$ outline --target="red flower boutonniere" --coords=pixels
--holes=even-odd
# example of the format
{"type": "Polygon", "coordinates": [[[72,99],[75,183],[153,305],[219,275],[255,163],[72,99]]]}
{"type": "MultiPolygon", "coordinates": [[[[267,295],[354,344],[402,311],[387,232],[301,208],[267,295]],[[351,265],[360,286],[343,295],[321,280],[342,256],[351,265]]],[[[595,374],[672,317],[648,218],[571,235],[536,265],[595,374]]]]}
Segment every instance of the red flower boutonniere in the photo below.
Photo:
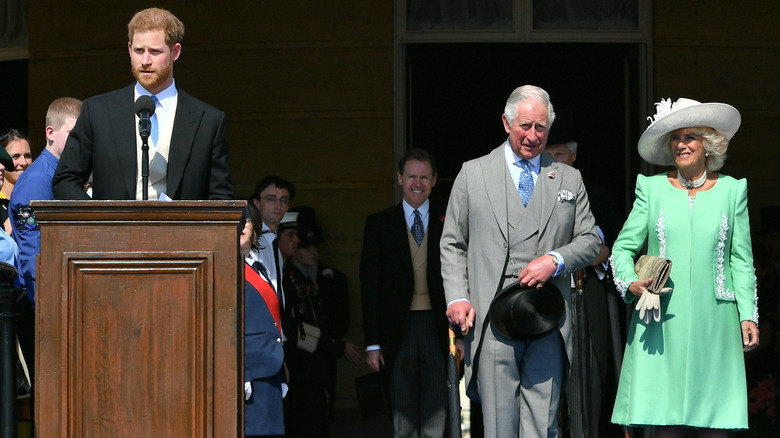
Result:
{"type": "Polygon", "coordinates": [[[442,222],[442,224],[445,220],[445,216],[443,215],[439,217],[440,222],[442,222]]]}
{"type": "Polygon", "coordinates": [[[550,171],[547,175],[547,177],[551,179],[555,179],[555,173],[554,171],[550,171]]]}

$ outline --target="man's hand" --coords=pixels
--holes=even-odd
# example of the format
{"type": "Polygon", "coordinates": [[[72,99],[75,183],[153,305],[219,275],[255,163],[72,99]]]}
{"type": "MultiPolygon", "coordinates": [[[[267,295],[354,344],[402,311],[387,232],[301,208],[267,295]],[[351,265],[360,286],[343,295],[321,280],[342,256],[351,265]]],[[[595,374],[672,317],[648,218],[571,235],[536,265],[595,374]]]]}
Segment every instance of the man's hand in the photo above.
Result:
{"type": "Polygon", "coordinates": [[[754,322],[750,321],[742,321],[741,324],[743,343],[743,350],[746,352],[750,351],[756,348],[759,344],[759,331],[757,326],[754,322]]]}
{"type": "Polygon", "coordinates": [[[542,256],[531,261],[527,267],[521,271],[517,278],[522,287],[534,287],[542,285],[553,276],[558,267],[555,261],[555,257],[548,254],[542,256]]]}
{"type": "Polygon", "coordinates": [[[462,332],[466,333],[470,327],[473,327],[476,314],[474,309],[468,301],[458,301],[451,304],[447,309],[446,314],[451,325],[455,325],[460,327],[462,332]]]}
{"type": "Polygon", "coordinates": [[[375,371],[380,371],[380,364],[383,368],[384,364],[384,359],[381,350],[374,350],[367,352],[366,361],[371,368],[375,371]]]}

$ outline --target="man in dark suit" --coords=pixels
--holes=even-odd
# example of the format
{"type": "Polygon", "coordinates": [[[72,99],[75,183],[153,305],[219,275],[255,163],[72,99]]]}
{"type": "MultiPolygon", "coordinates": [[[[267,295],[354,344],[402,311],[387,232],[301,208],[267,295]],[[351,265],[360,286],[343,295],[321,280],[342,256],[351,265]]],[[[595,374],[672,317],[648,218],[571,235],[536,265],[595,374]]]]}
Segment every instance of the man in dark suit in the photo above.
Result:
{"type": "Polygon", "coordinates": [[[366,220],[360,270],[363,305],[363,321],[368,364],[376,371],[383,366],[389,382],[395,437],[442,436],[445,428],[447,409],[446,367],[447,347],[447,323],[440,265],[439,240],[442,232],[443,210],[427,200],[436,181],[436,167],[434,158],[424,150],[412,149],[400,159],[397,176],[398,182],[403,188],[404,199],[398,205],[371,215],[366,220]]]}
{"type": "Polygon", "coordinates": [[[138,118],[135,114],[134,102],[142,95],[151,95],[155,102],[155,110],[151,120],[149,147],[148,199],[231,199],[233,195],[228,164],[228,147],[226,138],[224,113],[178,89],[173,77],[173,64],[181,55],[184,26],[173,14],[163,9],[149,8],[135,14],[128,25],[128,49],[133,74],[137,82],[121,89],[84,100],[81,114],[70,136],[52,181],[55,199],[89,199],[83,188],[92,175],[93,199],[142,200],[141,140],[137,130],[138,118]]]}

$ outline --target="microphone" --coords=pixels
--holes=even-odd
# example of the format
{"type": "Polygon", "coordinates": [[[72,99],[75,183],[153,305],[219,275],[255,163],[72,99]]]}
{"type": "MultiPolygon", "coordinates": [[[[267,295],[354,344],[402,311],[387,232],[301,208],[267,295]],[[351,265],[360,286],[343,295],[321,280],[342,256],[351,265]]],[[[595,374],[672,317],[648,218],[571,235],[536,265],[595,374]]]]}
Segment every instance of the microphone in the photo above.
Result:
{"type": "Polygon", "coordinates": [[[155,103],[151,96],[145,95],[141,95],[136,101],[134,106],[135,112],[139,117],[139,133],[144,144],[146,144],[150,134],[151,126],[150,118],[155,113],[155,103]]]}

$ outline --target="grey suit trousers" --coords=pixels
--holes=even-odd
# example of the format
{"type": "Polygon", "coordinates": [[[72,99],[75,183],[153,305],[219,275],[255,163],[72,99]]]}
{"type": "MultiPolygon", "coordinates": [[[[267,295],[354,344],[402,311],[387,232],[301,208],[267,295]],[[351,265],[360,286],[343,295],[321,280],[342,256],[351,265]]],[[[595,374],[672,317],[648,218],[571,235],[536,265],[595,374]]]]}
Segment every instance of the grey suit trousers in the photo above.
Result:
{"type": "Polygon", "coordinates": [[[554,330],[540,339],[529,341],[517,341],[502,337],[488,327],[483,340],[477,383],[483,409],[483,417],[485,437],[523,437],[554,438],[558,436],[557,414],[564,375],[565,361],[565,349],[563,340],[559,331],[554,330]],[[513,384],[518,386],[510,389],[513,384]]]}

